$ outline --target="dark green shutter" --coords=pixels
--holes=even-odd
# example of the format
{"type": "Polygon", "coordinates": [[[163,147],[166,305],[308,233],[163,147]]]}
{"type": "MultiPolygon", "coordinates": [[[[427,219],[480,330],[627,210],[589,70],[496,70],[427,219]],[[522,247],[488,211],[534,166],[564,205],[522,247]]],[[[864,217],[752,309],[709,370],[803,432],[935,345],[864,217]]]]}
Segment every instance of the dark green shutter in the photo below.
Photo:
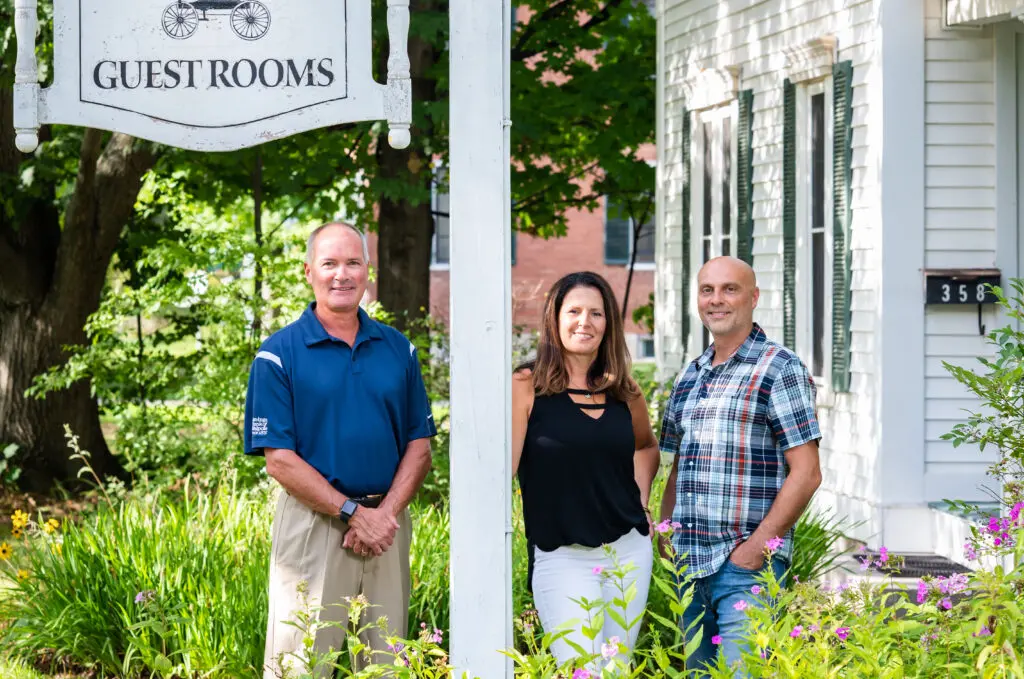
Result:
{"type": "Polygon", "coordinates": [[[629,260],[632,231],[629,217],[621,207],[607,196],[605,202],[605,264],[627,264],[629,260]]]}
{"type": "Polygon", "coordinates": [[[752,149],[753,91],[748,89],[739,93],[738,104],[737,147],[738,172],[737,176],[738,212],[738,228],[737,251],[738,257],[753,266],[753,233],[754,229],[753,210],[752,164],[753,156],[752,149]]]}
{"type": "Polygon", "coordinates": [[[690,204],[691,154],[691,128],[690,111],[683,107],[682,114],[681,155],[681,222],[682,244],[681,285],[681,342],[683,350],[684,364],[686,360],[690,337],[690,325],[689,284],[691,272],[690,243],[691,215],[690,204]]]}
{"type": "Polygon", "coordinates": [[[834,65],[833,70],[833,228],[833,265],[832,380],[834,390],[848,391],[850,384],[850,344],[851,254],[849,244],[851,215],[852,177],[852,117],[853,109],[852,62],[846,61],[834,65]]]}
{"type": "Polygon", "coordinates": [[[783,339],[786,347],[794,350],[796,342],[796,287],[795,283],[796,263],[796,141],[796,93],[794,84],[787,78],[783,86],[783,214],[783,318],[784,326],[783,339]]]}

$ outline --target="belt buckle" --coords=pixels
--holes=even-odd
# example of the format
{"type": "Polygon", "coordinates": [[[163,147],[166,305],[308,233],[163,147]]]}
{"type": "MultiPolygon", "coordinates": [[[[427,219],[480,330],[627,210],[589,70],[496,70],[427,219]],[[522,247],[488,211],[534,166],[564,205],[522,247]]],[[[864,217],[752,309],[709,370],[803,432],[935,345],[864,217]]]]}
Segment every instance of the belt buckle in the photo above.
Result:
{"type": "Polygon", "coordinates": [[[351,499],[358,504],[364,507],[371,508],[378,508],[384,498],[383,494],[376,494],[374,495],[368,495],[352,498],[351,499]]]}

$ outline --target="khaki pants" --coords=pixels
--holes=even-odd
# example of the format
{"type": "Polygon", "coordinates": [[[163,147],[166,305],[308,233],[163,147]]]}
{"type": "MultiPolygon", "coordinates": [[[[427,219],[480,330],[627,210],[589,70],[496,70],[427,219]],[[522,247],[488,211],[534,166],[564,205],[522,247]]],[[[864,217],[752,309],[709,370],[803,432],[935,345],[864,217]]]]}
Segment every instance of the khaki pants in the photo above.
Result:
{"type": "MultiPolygon", "coordinates": [[[[278,501],[273,527],[269,583],[269,613],[264,665],[264,679],[276,679],[298,674],[297,668],[303,667],[306,652],[303,641],[307,630],[298,616],[305,610],[321,622],[337,622],[341,625],[320,626],[315,635],[314,653],[322,654],[330,649],[341,650],[349,625],[346,598],[363,594],[370,605],[363,613],[357,629],[368,627],[359,634],[360,640],[373,651],[387,651],[386,635],[374,624],[382,616],[386,616],[389,633],[403,638],[407,635],[410,588],[409,552],[412,535],[411,519],[407,509],[398,519],[400,524],[394,544],[381,557],[362,557],[341,546],[347,527],[340,519],[315,512],[282,490],[278,501]],[[304,582],[305,594],[300,593],[304,582]]],[[[374,653],[374,661],[392,665],[394,656],[374,653]]],[[[359,670],[367,664],[366,656],[352,658],[353,670],[359,670]]],[[[320,666],[315,676],[330,677],[331,668],[320,666]]]]}

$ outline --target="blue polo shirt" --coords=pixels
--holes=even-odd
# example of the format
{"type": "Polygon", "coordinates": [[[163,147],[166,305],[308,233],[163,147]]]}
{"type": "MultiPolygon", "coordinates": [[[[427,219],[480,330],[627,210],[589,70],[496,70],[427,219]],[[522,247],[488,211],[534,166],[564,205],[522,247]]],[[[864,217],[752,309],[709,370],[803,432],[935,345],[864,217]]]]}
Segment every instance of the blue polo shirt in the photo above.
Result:
{"type": "Polygon", "coordinates": [[[292,449],[346,496],[387,493],[408,442],[437,434],[423,381],[415,348],[402,333],[371,318],[359,308],[359,327],[354,347],[328,334],[315,314],[315,301],[308,306],[299,319],[266,339],[251,365],[245,411],[245,454],[262,455],[264,448],[292,449]]]}

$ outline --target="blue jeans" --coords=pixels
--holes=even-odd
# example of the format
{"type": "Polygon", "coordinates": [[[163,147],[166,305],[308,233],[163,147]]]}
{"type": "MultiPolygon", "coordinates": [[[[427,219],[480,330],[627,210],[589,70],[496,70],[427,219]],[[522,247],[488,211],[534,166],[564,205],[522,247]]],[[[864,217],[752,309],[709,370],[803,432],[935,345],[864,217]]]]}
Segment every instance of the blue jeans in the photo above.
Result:
{"type": "MultiPolygon", "coordinates": [[[[703,629],[700,645],[687,659],[687,670],[701,669],[716,662],[717,649],[711,638],[717,635],[722,636],[720,648],[727,665],[732,666],[741,659],[742,647],[747,629],[747,614],[733,607],[738,601],[745,600],[748,605],[758,605],[758,598],[750,590],[755,584],[759,584],[758,576],[766,572],[769,566],[767,562],[758,570],[751,570],[740,567],[727,560],[717,573],[692,580],[693,598],[683,614],[683,632],[702,614],[701,622],[695,625],[688,638],[703,629]]],[[[783,559],[773,558],[770,563],[776,579],[781,583],[788,565],[783,559]]]]}

